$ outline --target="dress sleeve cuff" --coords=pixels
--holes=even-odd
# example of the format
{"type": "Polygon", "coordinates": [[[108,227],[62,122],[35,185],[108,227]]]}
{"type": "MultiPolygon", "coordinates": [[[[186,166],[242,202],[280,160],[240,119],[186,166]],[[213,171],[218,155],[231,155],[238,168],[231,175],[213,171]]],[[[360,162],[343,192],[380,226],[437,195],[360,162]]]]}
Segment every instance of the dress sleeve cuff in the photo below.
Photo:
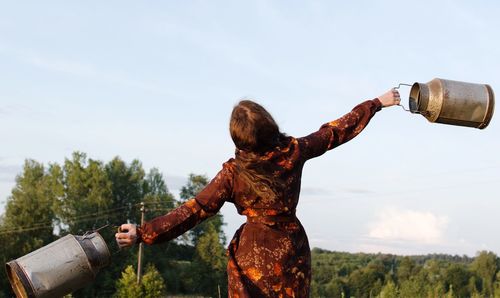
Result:
{"type": "Polygon", "coordinates": [[[383,107],[381,101],[377,98],[376,98],[372,100],[374,103],[376,107],[376,111],[380,111],[383,107]]]}
{"type": "Polygon", "coordinates": [[[142,234],[143,234],[141,226],[137,225],[136,228],[136,236],[137,234],[136,244],[138,244],[142,242],[142,234]]]}

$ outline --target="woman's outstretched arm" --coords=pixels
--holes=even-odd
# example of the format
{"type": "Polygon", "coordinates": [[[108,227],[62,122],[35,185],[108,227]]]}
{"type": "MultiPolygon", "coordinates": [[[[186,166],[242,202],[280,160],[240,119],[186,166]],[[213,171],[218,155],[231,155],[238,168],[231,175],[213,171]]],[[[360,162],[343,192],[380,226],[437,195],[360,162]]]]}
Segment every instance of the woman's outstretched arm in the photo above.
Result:
{"type": "Polygon", "coordinates": [[[359,134],[366,126],[374,115],[378,111],[383,107],[389,107],[400,103],[400,96],[398,90],[392,89],[382,95],[372,100],[366,101],[356,106],[352,111],[338,119],[324,124],[319,130],[305,137],[298,139],[304,159],[310,159],[321,155],[327,151],[349,141],[359,134]]]}
{"type": "Polygon", "coordinates": [[[141,226],[140,227],[133,224],[123,224],[121,227],[122,233],[116,233],[115,237],[120,247],[127,247],[139,242],[143,242],[147,244],[152,244],[167,241],[175,238],[189,230],[202,221],[216,214],[222,206],[226,200],[230,199],[232,191],[232,171],[229,163],[225,163],[222,170],[216,176],[196,197],[189,200],[180,206],[165,215],[157,217],[141,226]]]}

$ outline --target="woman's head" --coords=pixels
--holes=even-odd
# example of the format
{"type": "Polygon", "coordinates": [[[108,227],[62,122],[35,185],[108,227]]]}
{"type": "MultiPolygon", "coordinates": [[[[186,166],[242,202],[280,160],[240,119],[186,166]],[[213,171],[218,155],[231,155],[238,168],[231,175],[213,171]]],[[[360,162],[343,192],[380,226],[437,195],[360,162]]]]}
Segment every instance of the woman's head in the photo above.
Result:
{"type": "Polygon", "coordinates": [[[256,152],[264,152],[279,144],[279,141],[281,134],[278,126],[271,115],[260,105],[250,100],[241,100],[233,109],[230,121],[230,134],[237,148],[242,150],[256,152]]]}

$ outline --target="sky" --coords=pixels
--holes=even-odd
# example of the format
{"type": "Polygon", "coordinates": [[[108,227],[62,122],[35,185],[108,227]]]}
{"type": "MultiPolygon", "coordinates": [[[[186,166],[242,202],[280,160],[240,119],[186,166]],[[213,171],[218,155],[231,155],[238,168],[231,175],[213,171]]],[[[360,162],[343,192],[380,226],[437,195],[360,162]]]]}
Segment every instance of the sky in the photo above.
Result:
{"type": "MultiPolygon", "coordinates": [[[[214,176],[235,152],[228,130],[229,115],[234,105],[243,98],[253,99],[268,109],[285,133],[298,137],[314,132],[324,123],[340,117],[362,101],[374,98],[401,83],[426,82],[438,78],[485,84],[500,92],[500,3],[496,1],[191,1],[0,1],[0,213],[4,207],[25,159],[61,163],[75,151],[85,152],[89,157],[107,162],[117,155],[128,162],[138,158],[146,170],[155,167],[161,171],[171,192],[177,195],[190,173],[214,176]]],[[[379,111],[358,138],[307,163],[303,173],[301,197],[297,213],[307,232],[311,246],[337,251],[409,254],[445,253],[474,256],[478,251],[487,250],[500,254],[499,224],[500,140],[498,112],[485,130],[431,123],[421,116],[393,107],[379,111]]],[[[245,219],[237,214],[234,206],[228,203],[221,210],[227,223],[225,231],[229,240],[245,219]]],[[[401,87],[402,103],[407,106],[409,88],[401,87]]]]}

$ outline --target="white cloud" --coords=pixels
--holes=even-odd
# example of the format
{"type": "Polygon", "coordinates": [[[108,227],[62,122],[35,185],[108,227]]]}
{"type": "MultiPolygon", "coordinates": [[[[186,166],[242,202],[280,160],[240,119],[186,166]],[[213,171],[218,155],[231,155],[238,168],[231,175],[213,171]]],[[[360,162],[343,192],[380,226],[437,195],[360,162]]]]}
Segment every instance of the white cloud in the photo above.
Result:
{"type": "Polygon", "coordinates": [[[430,212],[426,212],[409,210],[403,210],[395,208],[386,208],[377,213],[377,219],[370,227],[368,236],[379,240],[400,241],[410,241],[421,244],[437,244],[443,242],[443,237],[449,221],[447,217],[434,214],[430,212]]]}

